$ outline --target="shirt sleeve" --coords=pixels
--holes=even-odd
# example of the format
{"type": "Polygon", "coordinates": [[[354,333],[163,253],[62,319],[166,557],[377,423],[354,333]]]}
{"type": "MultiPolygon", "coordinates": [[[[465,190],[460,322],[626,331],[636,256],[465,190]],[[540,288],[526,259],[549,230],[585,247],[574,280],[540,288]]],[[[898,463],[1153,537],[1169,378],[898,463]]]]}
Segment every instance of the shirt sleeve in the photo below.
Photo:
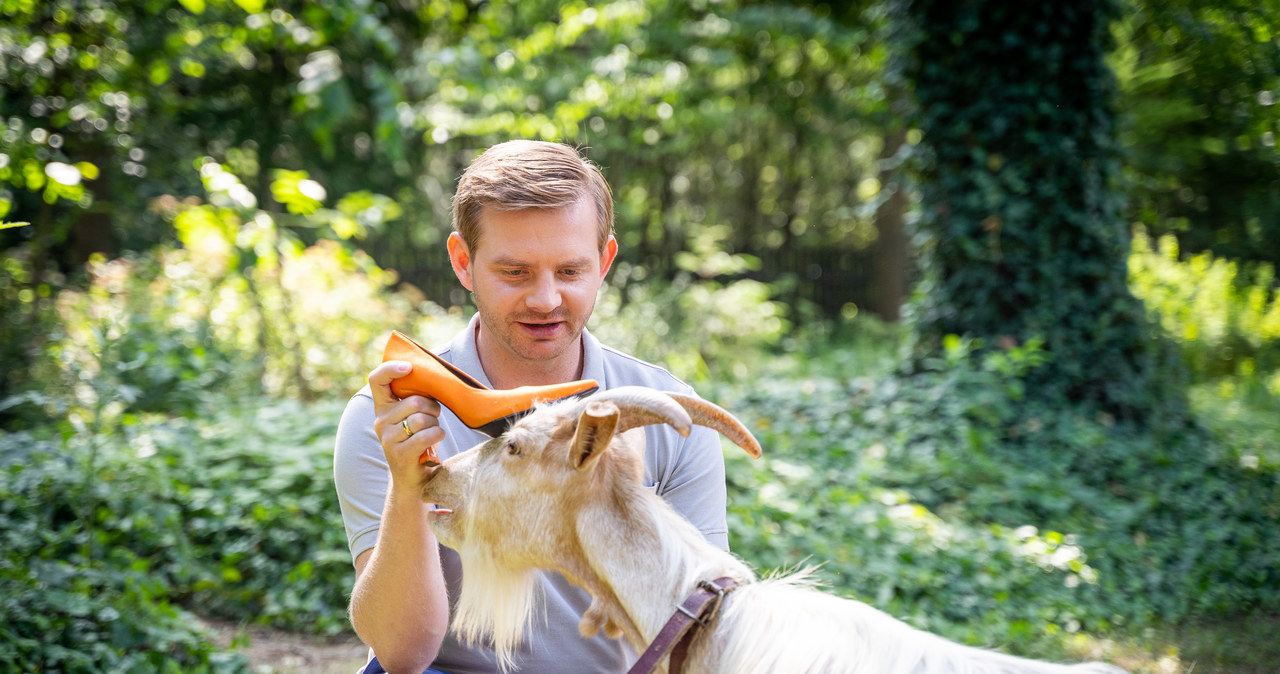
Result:
{"type": "Polygon", "coordinates": [[[372,397],[364,390],[352,397],[344,411],[339,423],[335,441],[334,480],[353,563],[358,554],[374,547],[377,540],[386,494],[389,472],[384,453],[373,428],[374,408],[372,397]]]}

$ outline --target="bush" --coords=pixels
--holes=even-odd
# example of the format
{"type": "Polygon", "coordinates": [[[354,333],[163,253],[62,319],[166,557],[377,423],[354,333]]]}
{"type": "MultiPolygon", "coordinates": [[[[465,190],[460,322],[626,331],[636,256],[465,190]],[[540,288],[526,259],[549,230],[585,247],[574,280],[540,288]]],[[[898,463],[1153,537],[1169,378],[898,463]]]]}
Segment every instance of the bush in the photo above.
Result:
{"type": "Polygon", "coordinates": [[[155,483],[93,479],[62,450],[63,442],[24,433],[0,435],[0,530],[5,538],[0,566],[0,669],[8,671],[115,672],[249,672],[244,659],[218,654],[194,618],[171,602],[171,587],[163,570],[157,576],[150,546],[127,545],[130,530],[175,542],[174,534],[181,531],[181,522],[167,516],[158,533],[149,526],[157,508],[129,511],[155,483]]]}
{"type": "MultiPolygon", "coordinates": [[[[664,366],[681,378],[698,382],[727,377],[745,377],[758,362],[751,362],[751,356],[764,354],[781,341],[790,329],[785,308],[773,298],[770,286],[753,280],[741,279],[729,282],[683,274],[670,284],[626,284],[624,278],[605,288],[589,328],[606,344],[664,366]]],[[[620,276],[628,275],[624,268],[620,276]]]]}
{"type": "MultiPolygon", "coordinates": [[[[427,336],[450,334],[462,324],[461,317],[427,302],[412,288],[394,288],[397,278],[343,241],[397,213],[399,207],[385,198],[359,193],[342,198],[335,209],[299,208],[298,175],[285,175],[275,182],[277,198],[284,199],[292,213],[273,215],[262,209],[234,176],[217,164],[207,163],[200,169],[208,187],[207,201],[159,198],[152,207],[172,222],[181,247],[165,246],[111,260],[96,255],[87,263],[82,285],[42,286],[49,299],[40,303],[24,295],[20,284],[0,282],[0,301],[25,315],[3,316],[4,330],[27,335],[22,347],[0,349],[12,373],[0,382],[11,387],[0,408],[16,427],[80,408],[113,405],[128,413],[160,412],[187,416],[206,412],[207,391],[216,390],[241,398],[263,394],[307,399],[357,390],[381,355],[382,341],[393,327],[427,336]],[[28,327],[49,326],[33,338],[28,327]],[[30,325],[13,325],[21,318],[30,325]]],[[[5,264],[23,273],[22,264],[5,264]]]]}
{"type": "Polygon", "coordinates": [[[77,434],[68,421],[56,435],[28,433],[0,434],[0,512],[6,543],[0,565],[5,591],[0,613],[0,662],[39,663],[64,671],[240,671],[243,661],[219,655],[187,612],[308,632],[335,633],[347,629],[345,609],[353,576],[332,480],[332,445],[342,401],[308,408],[297,403],[259,400],[246,407],[223,406],[206,420],[123,416],[117,431],[77,434]]]}
{"type": "MultiPolygon", "coordinates": [[[[1064,635],[1251,610],[1280,610],[1280,458],[1272,397],[1235,398],[1237,377],[1220,377],[1194,390],[1197,407],[1214,413],[1205,426],[1130,425],[1083,407],[1047,407],[1030,389],[1048,356],[1038,341],[942,339],[941,352],[902,371],[902,335],[867,318],[791,331],[766,285],[689,274],[673,285],[604,293],[593,329],[605,340],[698,381],[703,392],[749,421],[767,448],[760,464],[733,454],[728,463],[731,532],[736,552],[764,568],[793,568],[811,557],[826,562],[816,573],[838,593],[858,597],[949,637],[1053,658],[1064,635]],[[835,349],[822,342],[831,336],[849,340],[835,349]]],[[[463,318],[420,301],[411,289],[388,293],[393,278],[332,240],[304,246],[257,216],[212,203],[180,209],[183,247],[89,264],[89,286],[57,293],[56,313],[26,316],[49,329],[50,347],[31,369],[43,385],[0,403],[29,430],[0,434],[0,518],[7,548],[0,556],[0,667],[23,663],[67,671],[240,671],[243,661],[218,654],[187,612],[319,633],[345,631],[351,568],[331,478],[332,440],[342,404],[379,356],[379,336],[396,326],[432,341],[454,333],[463,318]],[[309,405],[287,399],[323,393],[329,402],[309,405]]],[[[1225,307],[1222,321],[1259,363],[1268,363],[1274,295],[1227,293],[1234,275],[1167,275],[1180,265],[1172,256],[1151,260],[1138,247],[1139,281],[1168,294],[1167,307],[1188,301],[1188,284],[1221,300],[1198,306],[1225,307]]],[[[1213,362],[1228,342],[1189,343],[1213,362]]],[[[1209,321],[1207,308],[1178,320],[1209,321]]]]}
{"type": "MultiPolygon", "coordinates": [[[[762,377],[702,387],[704,394],[743,417],[767,448],[759,464],[731,452],[728,464],[731,538],[736,552],[761,568],[793,568],[811,559],[825,562],[815,573],[837,593],[862,598],[919,626],[965,641],[1045,657],[1070,656],[1071,633],[1106,632],[1195,616],[1280,607],[1280,550],[1270,533],[1280,526],[1279,469],[1258,435],[1220,437],[1192,426],[1166,438],[1071,409],[1038,409],[1025,404],[1026,375],[1045,355],[1035,343],[993,350],[950,338],[945,352],[913,375],[887,370],[894,340],[876,340],[876,349],[864,343],[808,357],[778,357],[762,377]]],[[[0,563],[5,592],[0,652],[11,658],[55,657],[69,671],[119,668],[235,671],[244,663],[217,655],[185,611],[324,634],[344,630],[351,569],[332,483],[332,440],[345,394],[321,405],[252,397],[235,403],[210,395],[194,419],[132,413],[99,389],[100,405],[77,407],[64,422],[0,436],[0,513],[7,542],[0,563]]]]}
{"type": "Polygon", "coordinates": [[[1247,379],[1259,378],[1273,394],[1280,394],[1280,379],[1267,383],[1266,375],[1280,370],[1280,300],[1277,296],[1274,268],[1266,264],[1257,264],[1247,271],[1234,262],[1204,253],[1181,260],[1177,239],[1172,235],[1161,236],[1155,244],[1143,228],[1138,228],[1133,238],[1133,251],[1129,258],[1129,277],[1134,293],[1168,334],[1180,344],[1182,353],[1193,374],[1202,382],[1236,374],[1247,379]]]}
{"type": "Polygon", "coordinates": [[[888,376],[846,379],[820,373],[795,380],[773,375],[768,388],[746,392],[727,390],[713,394],[749,422],[765,447],[765,459],[754,463],[731,452],[728,464],[732,542],[736,553],[766,568],[791,568],[812,559],[824,562],[816,572],[836,593],[861,599],[921,627],[969,643],[1000,646],[1044,657],[1062,657],[1061,636],[1085,630],[1104,631],[1112,627],[1111,616],[1101,607],[1092,550],[1082,537],[1054,527],[1052,520],[1002,519],[968,509],[954,498],[972,478],[990,466],[975,452],[993,443],[992,422],[1005,417],[1014,377],[1002,377],[993,361],[988,371],[956,356],[930,377],[888,376]],[[976,464],[960,459],[961,455],[975,457],[976,464]]]}
{"type": "Polygon", "coordinates": [[[827,562],[818,573],[841,592],[853,594],[954,637],[981,643],[1007,643],[1018,651],[1043,652],[1044,635],[1181,621],[1193,617],[1280,609],[1280,544],[1271,533],[1280,528],[1280,465],[1264,458],[1241,436],[1224,437],[1192,425],[1164,435],[1070,408],[1043,408],[1025,402],[1026,373],[1038,366],[1043,354],[1035,344],[983,351],[952,337],[947,352],[916,373],[850,378],[818,374],[799,379],[771,376],[768,387],[745,392],[727,387],[711,395],[748,420],[764,444],[766,458],[757,465],[730,453],[731,528],[736,552],[766,566],[790,568],[811,555],[827,562]]]}

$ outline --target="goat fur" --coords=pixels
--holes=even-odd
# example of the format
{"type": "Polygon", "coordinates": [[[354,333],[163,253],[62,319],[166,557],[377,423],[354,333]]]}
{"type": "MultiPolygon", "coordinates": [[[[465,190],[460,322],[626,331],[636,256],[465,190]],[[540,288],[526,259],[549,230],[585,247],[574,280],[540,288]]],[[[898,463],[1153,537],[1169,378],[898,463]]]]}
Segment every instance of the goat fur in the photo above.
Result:
{"type": "Polygon", "coordinates": [[[513,667],[512,651],[520,642],[535,605],[532,578],[534,569],[553,569],[590,593],[594,600],[579,624],[582,636],[591,637],[602,628],[610,638],[624,637],[640,654],[700,580],[729,576],[740,586],[727,595],[713,624],[693,639],[684,671],[733,674],[769,673],[918,674],[1113,674],[1124,671],[1106,664],[1058,665],[961,645],[914,628],[866,604],[816,591],[807,571],[761,580],[740,559],[709,544],[698,530],[659,497],[643,487],[642,434],[622,432],[646,423],[669,423],[684,435],[692,422],[718,429],[757,456],[759,449],[745,427],[722,410],[700,400],[640,390],[615,389],[586,400],[541,406],[503,435],[451,458],[423,482],[422,499],[453,511],[432,518],[439,539],[460,553],[463,569],[462,591],[452,629],[469,642],[491,640],[504,671],[513,667]],[[638,421],[628,396],[643,398],[649,406],[638,421]]]}

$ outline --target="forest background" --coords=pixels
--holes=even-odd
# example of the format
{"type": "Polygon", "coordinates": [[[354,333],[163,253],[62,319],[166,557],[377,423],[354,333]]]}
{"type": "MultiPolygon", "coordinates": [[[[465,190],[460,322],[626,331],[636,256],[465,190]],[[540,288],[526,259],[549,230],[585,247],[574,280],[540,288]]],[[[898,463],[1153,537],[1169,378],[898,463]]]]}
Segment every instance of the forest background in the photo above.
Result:
{"type": "Polygon", "coordinates": [[[332,485],[332,440],[340,408],[378,358],[393,327],[433,342],[457,330],[471,310],[443,255],[453,183],[464,166],[487,145],[516,136],[582,145],[614,186],[621,253],[590,327],[607,342],[667,367],[749,422],[767,450],[754,464],[728,450],[731,537],[735,552],[764,570],[817,561],[831,591],[858,598],[950,638],[1044,658],[1105,657],[1139,671],[1269,672],[1280,655],[1280,316],[1274,265],[1280,257],[1280,110],[1280,9],[1275,2],[1168,0],[1034,4],[887,0],[840,3],[745,1],[559,3],[543,1],[0,0],[0,536],[0,669],[39,671],[273,671],[215,640],[198,617],[328,636],[350,633],[344,614],[352,573],[332,485]]]}

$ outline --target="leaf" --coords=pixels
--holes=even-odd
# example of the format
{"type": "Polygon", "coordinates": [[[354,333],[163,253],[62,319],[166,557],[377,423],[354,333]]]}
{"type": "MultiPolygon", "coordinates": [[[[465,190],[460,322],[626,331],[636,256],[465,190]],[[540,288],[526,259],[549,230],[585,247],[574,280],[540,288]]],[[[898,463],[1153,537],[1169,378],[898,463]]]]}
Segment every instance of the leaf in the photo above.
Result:
{"type": "Polygon", "coordinates": [[[151,83],[155,85],[161,85],[168,81],[172,74],[172,70],[169,64],[161,59],[152,63],[148,71],[148,77],[151,83]]]}
{"type": "Polygon", "coordinates": [[[100,174],[98,167],[95,164],[85,161],[74,163],[74,167],[78,169],[84,179],[90,180],[94,180],[98,178],[100,174]]]}

